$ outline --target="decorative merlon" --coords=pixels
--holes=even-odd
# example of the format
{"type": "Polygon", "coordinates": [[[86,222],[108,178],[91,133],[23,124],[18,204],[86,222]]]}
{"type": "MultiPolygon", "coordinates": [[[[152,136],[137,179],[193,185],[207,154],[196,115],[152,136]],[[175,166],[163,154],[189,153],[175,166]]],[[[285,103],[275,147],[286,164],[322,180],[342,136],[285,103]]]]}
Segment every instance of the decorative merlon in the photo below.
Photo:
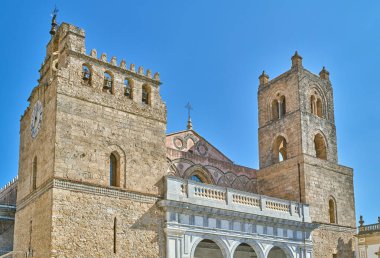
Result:
{"type": "Polygon", "coordinates": [[[302,67],[302,58],[298,53],[298,51],[296,51],[294,55],[293,55],[291,59],[292,61],[292,68],[295,67],[302,67]]]}
{"type": "Polygon", "coordinates": [[[329,73],[325,68],[325,66],[323,66],[323,67],[319,74],[321,79],[325,80],[329,80],[329,73]]]}
{"type": "Polygon", "coordinates": [[[260,85],[264,85],[264,84],[268,83],[269,79],[269,77],[265,72],[264,70],[261,75],[259,77],[259,81],[260,85]]]}

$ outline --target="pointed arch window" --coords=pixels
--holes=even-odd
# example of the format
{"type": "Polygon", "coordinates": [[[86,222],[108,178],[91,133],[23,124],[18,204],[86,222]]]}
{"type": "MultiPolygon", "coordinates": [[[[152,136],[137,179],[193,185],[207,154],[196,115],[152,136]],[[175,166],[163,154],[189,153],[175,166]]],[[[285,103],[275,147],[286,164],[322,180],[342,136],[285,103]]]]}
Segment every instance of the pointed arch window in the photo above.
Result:
{"type": "Polygon", "coordinates": [[[37,157],[34,157],[32,167],[32,190],[35,190],[37,185],[37,157]]]}
{"type": "Polygon", "coordinates": [[[316,157],[322,159],[326,160],[327,158],[327,149],[325,140],[323,136],[319,133],[315,135],[314,140],[314,144],[316,157]]]}
{"type": "Polygon", "coordinates": [[[143,85],[142,90],[142,103],[147,104],[145,105],[150,105],[151,100],[150,99],[150,89],[148,85],[143,85]]]}
{"type": "Polygon", "coordinates": [[[91,84],[91,76],[92,74],[90,69],[88,65],[84,64],[82,66],[82,81],[87,84],[91,84]]]}
{"type": "Polygon", "coordinates": [[[275,120],[280,119],[284,117],[286,113],[286,99],[284,95],[282,95],[278,94],[278,96],[276,99],[272,100],[271,107],[272,116],[272,120],[275,120]]]}
{"type": "Polygon", "coordinates": [[[286,101],[285,96],[281,96],[279,100],[279,115],[280,113],[279,117],[281,118],[284,117],[284,116],[286,112],[286,101]]]}
{"type": "Polygon", "coordinates": [[[335,201],[332,197],[331,199],[330,197],[328,205],[329,209],[329,222],[331,223],[335,223],[333,224],[337,223],[337,221],[336,216],[337,218],[336,203],[335,201]]]}
{"type": "Polygon", "coordinates": [[[318,94],[316,90],[313,95],[310,96],[310,112],[315,115],[321,118],[323,118],[323,104],[322,99],[319,94],[318,94]]]}
{"type": "Polygon", "coordinates": [[[104,78],[103,87],[103,91],[111,94],[113,93],[113,79],[110,73],[108,72],[104,72],[104,78]]]}
{"type": "Polygon", "coordinates": [[[109,158],[110,167],[109,170],[109,176],[110,186],[116,186],[116,187],[120,186],[119,181],[119,159],[116,155],[115,153],[111,153],[111,154],[109,158]]]}
{"type": "Polygon", "coordinates": [[[274,144],[274,156],[275,162],[281,162],[287,160],[288,156],[287,149],[287,143],[286,139],[282,136],[278,136],[274,144]]]}
{"type": "Polygon", "coordinates": [[[278,113],[279,107],[278,102],[277,100],[273,100],[272,103],[272,119],[275,120],[279,118],[279,111],[278,113]]]}
{"type": "Polygon", "coordinates": [[[132,81],[130,79],[126,78],[124,80],[124,95],[129,98],[131,99],[133,98],[133,94],[132,81]]]}

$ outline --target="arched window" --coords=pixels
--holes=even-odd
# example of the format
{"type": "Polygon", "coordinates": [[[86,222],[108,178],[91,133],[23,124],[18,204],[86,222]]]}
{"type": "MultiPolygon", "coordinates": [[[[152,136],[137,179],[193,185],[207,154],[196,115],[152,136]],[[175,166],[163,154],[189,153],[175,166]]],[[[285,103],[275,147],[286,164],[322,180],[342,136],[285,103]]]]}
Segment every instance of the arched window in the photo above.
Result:
{"type": "Polygon", "coordinates": [[[279,118],[279,107],[277,99],[276,99],[272,101],[272,120],[275,120],[279,118]]]}
{"type": "Polygon", "coordinates": [[[286,112],[286,103],[285,96],[281,96],[279,102],[279,115],[280,113],[279,117],[281,118],[284,117],[284,116],[286,112]]]}
{"type": "Polygon", "coordinates": [[[142,90],[142,102],[145,104],[150,105],[150,90],[148,86],[147,85],[143,85],[142,90]]]}
{"type": "Polygon", "coordinates": [[[324,137],[320,134],[318,133],[314,138],[314,142],[316,157],[322,159],[326,160],[327,158],[327,150],[325,141],[324,137]]]}
{"type": "Polygon", "coordinates": [[[110,186],[119,186],[119,160],[117,156],[113,153],[111,153],[110,158],[110,169],[109,174],[110,186]]]}
{"type": "Polygon", "coordinates": [[[322,102],[320,98],[318,98],[316,102],[317,109],[316,110],[316,114],[317,116],[322,118],[323,117],[322,106],[322,102]]]}
{"type": "Polygon", "coordinates": [[[287,151],[287,143],[285,138],[281,136],[278,136],[274,144],[274,154],[275,162],[281,162],[287,159],[288,158],[287,151]]]}
{"type": "Polygon", "coordinates": [[[285,117],[286,112],[286,99],[284,95],[282,95],[278,94],[276,99],[273,100],[271,104],[272,120],[274,120],[285,117]]]}
{"type": "Polygon", "coordinates": [[[318,94],[316,90],[314,93],[315,94],[310,97],[310,112],[315,115],[322,118],[323,116],[323,108],[322,99],[318,94]]]}
{"type": "Polygon", "coordinates": [[[336,210],[336,204],[334,199],[332,198],[330,198],[329,201],[328,206],[329,204],[329,222],[332,223],[337,223],[336,216],[337,215],[336,210]]]}
{"type": "Polygon", "coordinates": [[[112,94],[113,92],[113,80],[111,74],[108,72],[104,72],[104,76],[103,91],[106,92],[107,92],[112,94]]]}
{"type": "Polygon", "coordinates": [[[131,80],[126,78],[124,81],[124,95],[129,98],[132,99],[133,97],[133,93],[132,82],[131,80]]]}
{"type": "Polygon", "coordinates": [[[83,64],[82,67],[82,78],[83,82],[87,84],[91,84],[91,76],[92,74],[90,68],[85,64],[83,64]]]}
{"type": "Polygon", "coordinates": [[[192,175],[190,178],[190,180],[198,182],[203,183],[203,180],[197,175],[192,175]]]}
{"type": "Polygon", "coordinates": [[[36,189],[37,181],[37,157],[34,157],[33,163],[32,166],[32,190],[35,190],[36,189]]]}

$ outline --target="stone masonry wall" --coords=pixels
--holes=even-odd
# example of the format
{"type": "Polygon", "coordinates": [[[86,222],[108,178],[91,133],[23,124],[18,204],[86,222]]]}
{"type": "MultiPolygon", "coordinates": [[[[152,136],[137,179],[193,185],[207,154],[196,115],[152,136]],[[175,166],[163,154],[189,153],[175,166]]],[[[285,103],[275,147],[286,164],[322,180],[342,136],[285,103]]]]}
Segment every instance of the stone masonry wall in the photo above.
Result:
{"type": "Polygon", "coordinates": [[[156,204],[152,203],[143,203],[137,201],[70,191],[61,189],[54,189],[53,223],[52,242],[53,257],[133,257],[150,258],[165,257],[165,243],[163,227],[164,221],[164,216],[162,211],[157,208],[156,204]],[[116,227],[116,253],[114,253],[114,219],[117,218],[116,227]]]}
{"type": "Polygon", "coordinates": [[[273,146],[277,136],[283,136],[287,142],[287,153],[289,158],[297,156],[301,151],[301,140],[300,136],[301,132],[300,116],[299,112],[298,79],[297,74],[291,73],[285,73],[272,81],[267,85],[260,86],[258,93],[259,128],[258,132],[259,144],[259,154],[260,168],[266,167],[275,163],[276,163],[273,153],[273,146]],[[281,96],[285,96],[286,108],[286,113],[284,117],[280,119],[272,119],[272,101],[281,96]]]}
{"type": "Polygon", "coordinates": [[[300,202],[304,202],[304,195],[303,193],[304,189],[303,185],[304,183],[301,177],[301,184],[299,179],[298,164],[300,161],[300,157],[295,157],[265,168],[258,170],[257,174],[258,184],[258,193],[261,194],[273,197],[289,200],[300,202]]]}
{"type": "Polygon", "coordinates": [[[0,256],[12,250],[13,246],[14,225],[14,221],[12,220],[0,220],[0,256]]]}
{"type": "Polygon", "coordinates": [[[355,241],[354,234],[356,233],[354,229],[349,229],[329,227],[322,227],[314,230],[312,234],[313,244],[313,252],[314,258],[329,258],[333,257],[333,254],[337,254],[337,258],[355,258],[355,241]]]}
{"type": "MultiPolygon", "coordinates": [[[[95,61],[90,64],[91,59],[84,59],[77,56],[72,56],[67,58],[65,66],[59,73],[59,83],[57,101],[57,124],[55,176],[68,179],[103,185],[109,185],[109,158],[111,153],[116,152],[120,161],[120,187],[139,192],[160,194],[159,186],[166,171],[166,150],[165,146],[166,114],[166,108],[159,96],[157,86],[151,85],[152,91],[152,105],[147,105],[141,102],[141,98],[137,98],[137,90],[134,99],[130,99],[123,95],[122,74],[118,75],[116,69],[112,70],[114,77],[114,95],[102,91],[102,80],[94,80],[90,86],[81,84],[82,64],[85,63],[91,65],[93,74],[102,74],[106,69],[95,61]]],[[[135,79],[134,84],[135,89],[144,82],[135,79]]]]}
{"type": "Polygon", "coordinates": [[[333,163],[308,156],[305,156],[302,168],[302,172],[305,178],[305,200],[310,206],[310,215],[314,221],[325,223],[329,223],[328,201],[331,196],[336,200],[337,220],[338,225],[355,228],[356,227],[355,208],[353,182],[353,173],[351,168],[340,166],[333,163]]]}
{"type": "Polygon", "coordinates": [[[18,202],[32,192],[32,170],[34,157],[37,157],[37,177],[36,184],[37,188],[53,176],[54,153],[55,123],[56,101],[55,97],[56,85],[53,81],[49,86],[40,85],[34,89],[29,99],[30,104],[21,119],[20,124],[20,139],[19,162],[17,200],[18,202]],[[42,103],[43,109],[41,128],[36,138],[32,138],[31,133],[31,118],[34,106],[38,100],[42,103]]]}
{"type": "Polygon", "coordinates": [[[24,207],[19,207],[16,213],[15,228],[14,234],[15,234],[13,250],[16,254],[15,257],[25,257],[25,253],[31,248],[33,251],[35,257],[49,257],[50,253],[52,217],[51,206],[52,208],[52,190],[48,190],[40,195],[32,198],[31,202],[24,207]]]}

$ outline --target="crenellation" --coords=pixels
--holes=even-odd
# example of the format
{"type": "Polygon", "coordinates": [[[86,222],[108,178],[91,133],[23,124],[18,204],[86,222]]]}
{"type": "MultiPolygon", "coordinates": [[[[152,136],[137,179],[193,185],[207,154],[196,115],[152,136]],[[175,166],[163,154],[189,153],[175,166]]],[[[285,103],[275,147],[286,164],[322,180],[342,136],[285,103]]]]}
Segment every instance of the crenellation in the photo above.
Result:
{"type": "Polygon", "coordinates": [[[143,75],[144,74],[144,70],[143,66],[140,66],[138,69],[138,74],[143,75]]]}

